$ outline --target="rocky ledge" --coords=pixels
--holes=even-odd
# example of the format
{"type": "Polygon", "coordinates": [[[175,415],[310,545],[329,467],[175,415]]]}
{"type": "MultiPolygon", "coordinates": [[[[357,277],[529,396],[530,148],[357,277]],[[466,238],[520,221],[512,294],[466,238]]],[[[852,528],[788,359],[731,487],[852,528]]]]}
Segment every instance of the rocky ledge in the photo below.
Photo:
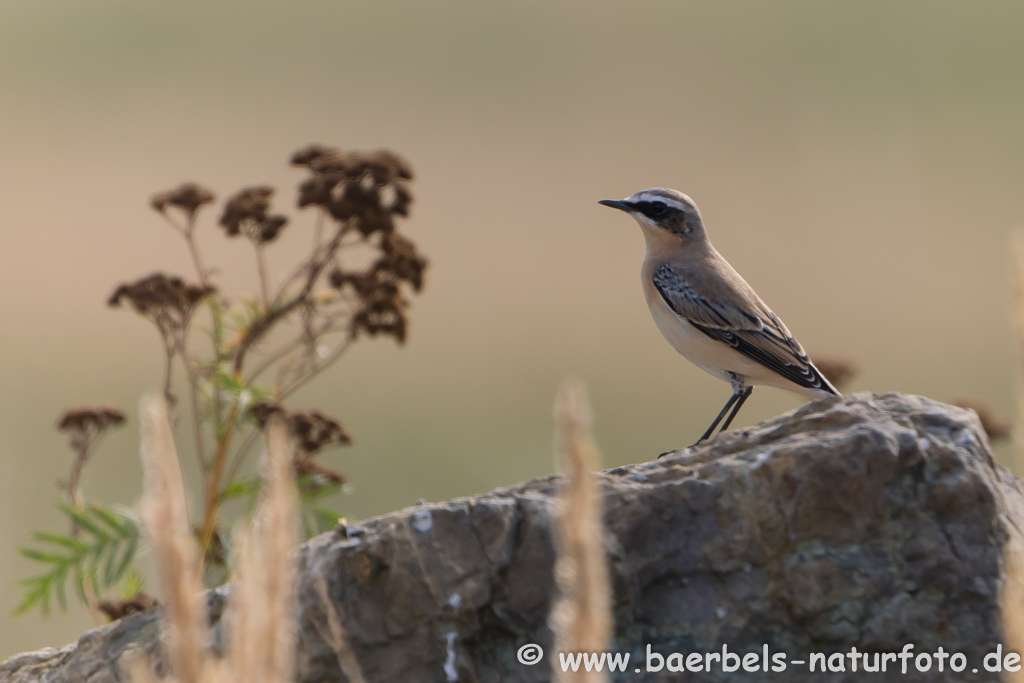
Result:
{"type": "MultiPolygon", "coordinates": [[[[999,680],[982,666],[985,656],[1003,642],[997,613],[1003,546],[1024,528],[1024,500],[1019,482],[995,461],[975,413],[914,396],[859,394],[813,403],[760,425],[727,433],[708,444],[660,460],[608,470],[601,474],[616,626],[612,650],[631,654],[627,672],[614,681],[832,681],[999,680]],[[658,673],[647,671],[647,646],[660,655],[723,652],[758,655],[737,673],[723,672],[721,659],[711,661],[713,672],[670,673],[683,657],[668,659],[658,673]],[[920,674],[912,657],[905,676],[899,659],[884,660],[884,653],[899,653],[912,643],[912,653],[962,653],[967,669],[952,673],[949,658],[920,674]],[[886,672],[863,674],[863,658],[852,671],[851,646],[887,664],[886,672]],[[765,653],[785,656],[786,671],[763,671],[765,653]],[[811,662],[828,667],[828,674],[809,674],[811,662]]],[[[551,680],[555,655],[547,619],[554,589],[551,511],[559,480],[550,476],[477,496],[410,508],[323,535],[303,545],[299,609],[301,625],[298,680],[313,683],[346,681],[327,625],[329,615],[339,617],[355,660],[369,683],[469,682],[508,683],[551,680]],[[533,642],[548,654],[534,666],[517,661],[519,648],[533,642]]],[[[88,632],[74,645],[17,656],[0,665],[0,683],[37,681],[106,683],[125,680],[119,662],[141,650],[160,658],[158,609],[88,632]]],[[[222,640],[217,623],[224,596],[216,591],[210,597],[215,646],[222,640]]]]}

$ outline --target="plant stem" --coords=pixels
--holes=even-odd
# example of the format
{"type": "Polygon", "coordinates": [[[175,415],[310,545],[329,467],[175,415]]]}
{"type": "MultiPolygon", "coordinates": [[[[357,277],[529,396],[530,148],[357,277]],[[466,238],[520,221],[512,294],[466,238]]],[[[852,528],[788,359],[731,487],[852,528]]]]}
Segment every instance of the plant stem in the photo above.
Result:
{"type": "MultiPolygon", "coordinates": [[[[271,309],[267,308],[262,315],[249,326],[235,348],[233,366],[233,371],[239,375],[247,354],[252,347],[276,322],[285,317],[306,301],[317,281],[329,263],[327,258],[318,262],[311,263],[307,273],[306,280],[301,289],[289,300],[271,309]]],[[[334,253],[346,233],[345,226],[341,226],[326,246],[325,253],[329,255],[334,253]]]]}
{"type": "Polygon", "coordinates": [[[194,237],[194,218],[190,220],[186,229],[183,233],[201,285],[205,286],[207,283],[207,273],[203,265],[194,237]]]}
{"type": "Polygon", "coordinates": [[[169,408],[173,408],[176,403],[176,399],[172,391],[172,380],[173,360],[174,352],[169,344],[165,339],[165,372],[163,393],[169,408]]]}
{"type": "Polygon", "coordinates": [[[230,482],[234,480],[243,461],[245,456],[256,442],[260,432],[259,430],[253,430],[242,443],[235,455],[227,471],[228,473],[224,480],[230,482]]]}
{"type": "Polygon", "coordinates": [[[322,239],[323,219],[323,212],[317,209],[316,213],[314,229],[313,252],[314,256],[319,247],[322,239]]]}
{"type": "Polygon", "coordinates": [[[220,438],[206,486],[203,520],[200,533],[201,562],[204,562],[215,529],[220,506],[220,484],[224,471],[231,440],[234,433],[239,411],[239,403],[236,399],[229,414],[224,433],[220,438]]]}
{"type": "MultiPolygon", "coordinates": [[[[79,509],[84,507],[79,495],[79,484],[82,471],[89,457],[91,441],[87,438],[80,443],[75,445],[76,456],[70,472],[67,489],[68,502],[74,507],[79,509]]],[[[84,581],[82,585],[87,607],[95,626],[102,626],[106,621],[105,616],[99,608],[98,601],[90,581],[84,581]]],[[[71,525],[70,536],[77,539],[80,535],[81,529],[77,522],[72,520],[71,525]]]]}
{"type": "Polygon", "coordinates": [[[202,435],[202,416],[200,406],[200,394],[198,386],[198,378],[194,373],[189,373],[190,395],[190,399],[192,406],[192,413],[194,425],[194,433],[197,455],[201,471],[205,482],[207,465],[205,450],[202,435]]]}
{"type": "Polygon", "coordinates": [[[290,386],[286,388],[281,388],[279,395],[279,400],[283,400],[300,388],[314,377],[327,368],[341,356],[356,339],[350,332],[346,339],[321,363],[315,366],[314,369],[305,376],[297,380],[290,386]]]}
{"type": "Polygon", "coordinates": [[[264,251],[261,245],[257,244],[255,246],[258,273],[262,298],[265,312],[269,311],[270,305],[268,279],[264,251]]]}

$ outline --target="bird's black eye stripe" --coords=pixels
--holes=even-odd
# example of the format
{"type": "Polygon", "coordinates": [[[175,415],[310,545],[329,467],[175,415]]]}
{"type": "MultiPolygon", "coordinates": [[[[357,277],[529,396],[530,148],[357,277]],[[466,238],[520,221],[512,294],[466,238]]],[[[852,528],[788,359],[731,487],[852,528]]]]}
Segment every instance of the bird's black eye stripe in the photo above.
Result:
{"type": "Polygon", "coordinates": [[[635,206],[643,214],[651,218],[658,219],[663,218],[676,210],[669,208],[664,202],[658,201],[644,201],[642,202],[637,202],[635,206]]]}

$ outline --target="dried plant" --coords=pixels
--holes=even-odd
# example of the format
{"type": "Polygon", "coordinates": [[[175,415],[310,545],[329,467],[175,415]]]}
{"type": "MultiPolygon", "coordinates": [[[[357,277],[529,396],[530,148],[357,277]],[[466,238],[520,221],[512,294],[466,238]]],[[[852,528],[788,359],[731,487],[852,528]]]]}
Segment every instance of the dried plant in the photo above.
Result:
{"type": "MultiPolygon", "coordinates": [[[[242,188],[223,203],[217,222],[228,238],[243,237],[254,249],[256,296],[227,297],[203,257],[197,239],[206,209],[217,202],[213,192],[193,182],[152,196],[150,205],[184,241],[195,272],[190,278],[158,272],[117,286],[108,299],[109,306],[125,308],[154,324],[162,344],[163,392],[175,429],[189,430],[188,449],[177,448],[179,458],[194,457],[201,477],[201,494],[192,525],[202,551],[199,556],[204,581],[211,586],[226,579],[231,519],[225,519],[224,503],[239,497],[254,501],[261,488],[260,478],[244,475],[270,406],[283,411],[297,449],[289,465],[298,485],[305,532],[310,535],[334,526],[340,514],[324,505],[346,482],[343,473],[314,457],[326,449],[351,444],[352,436],[338,421],[315,410],[287,412],[283,404],[299,389],[336,362],[359,338],[388,336],[401,345],[408,337],[410,296],[422,290],[427,262],[410,240],[399,233],[399,223],[410,214],[412,172],[407,162],[391,152],[346,152],[318,144],[296,151],[290,162],[306,176],[299,183],[297,207],[312,217],[307,226],[274,208],[275,189],[266,185],[242,188]],[[276,281],[268,270],[267,253],[287,234],[311,228],[310,245],[304,257],[276,281]]],[[[79,459],[66,485],[73,508],[78,503],[81,471],[100,435],[117,421],[100,424],[101,412],[71,413],[64,420],[79,459]]],[[[51,580],[74,571],[72,565],[59,565],[47,581],[28,580],[28,607],[37,604],[58,585],[51,580]]],[[[76,547],[75,553],[84,558],[97,549],[76,547]]],[[[36,552],[30,556],[45,562],[46,553],[36,552]]],[[[88,600],[97,615],[99,601],[88,600]]]]}
{"type": "Polygon", "coordinates": [[[853,378],[859,373],[860,369],[857,363],[851,359],[836,355],[816,355],[814,357],[814,364],[825,378],[837,388],[843,390],[853,378]]]}
{"type": "Polygon", "coordinates": [[[351,436],[338,421],[315,410],[289,412],[278,403],[262,402],[253,406],[250,411],[260,429],[265,429],[271,419],[280,418],[287,427],[292,443],[291,467],[298,487],[302,511],[301,519],[308,536],[335,528],[340,514],[319,504],[321,500],[337,492],[346,480],[343,473],[317,460],[312,457],[328,446],[346,445],[351,442],[351,436]]]}
{"type": "MultiPolygon", "coordinates": [[[[58,420],[57,429],[69,435],[71,449],[76,454],[66,486],[68,502],[75,506],[81,506],[81,493],[79,489],[82,470],[89,459],[93,449],[110,428],[122,426],[126,419],[123,411],[110,403],[99,406],[78,406],[67,408],[58,420]]],[[[71,535],[76,537],[79,527],[73,523],[71,535]]]]}
{"type": "MultiPolygon", "coordinates": [[[[556,456],[558,468],[565,476],[555,530],[557,558],[555,572],[559,595],[550,617],[552,631],[555,635],[554,651],[598,653],[608,649],[612,626],[610,588],[603,536],[602,510],[599,486],[593,475],[599,464],[599,456],[591,434],[591,414],[585,391],[580,383],[571,382],[562,387],[556,402],[555,414],[557,427],[556,456]]],[[[554,666],[556,680],[598,683],[608,680],[604,672],[592,671],[564,672],[554,666]]]]}
{"type": "Polygon", "coordinates": [[[129,598],[106,600],[99,603],[99,609],[106,615],[109,620],[114,621],[132,614],[145,611],[158,604],[154,598],[146,593],[140,592],[129,598]]]}
{"type": "Polygon", "coordinates": [[[251,529],[242,531],[236,552],[235,571],[236,582],[227,614],[230,643],[230,662],[235,680],[251,683],[272,683],[290,680],[294,667],[296,633],[293,595],[296,572],[294,552],[298,542],[297,496],[292,478],[293,453],[288,425],[283,415],[270,415],[266,428],[267,457],[264,465],[266,485],[251,529]]]}
{"type": "Polygon", "coordinates": [[[983,428],[991,442],[1003,441],[1011,437],[1013,432],[1012,424],[998,418],[991,406],[987,403],[978,399],[966,398],[957,398],[950,402],[952,405],[972,410],[977,414],[983,428]]]}
{"type": "Polygon", "coordinates": [[[47,570],[22,582],[26,589],[21,601],[15,609],[15,615],[37,606],[46,614],[49,609],[50,596],[55,594],[62,609],[66,607],[66,583],[72,578],[79,596],[88,608],[96,625],[102,624],[105,619],[100,598],[104,589],[125,580],[125,587],[134,592],[142,588],[132,561],[139,538],[138,524],[132,511],[86,502],[80,488],[81,475],[96,446],[110,429],[122,426],[126,419],[122,410],[110,404],[97,406],[78,406],[67,408],[57,421],[57,430],[68,434],[74,456],[68,478],[57,483],[68,499],[58,507],[69,519],[70,528],[67,534],[52,532],[35,532],[32,537],[41,547],[20,549],[22,556],[45,563],[47,570]]]}
{"type": "Polygon", "coordinates": [[[234,585],[225,615],[227,650],[221,658],[214,658],[206,646],[207,630],[204,603],[196,577],[199,550],[183,503],[185,497],[165,402],[147,398],[142,406],[143,460],[146,473],[144,498],[147,537],[152,545],[166,607],[164,617],[170,677],[157,679],[148,661],[141,657],[130,664],[130,679],[136,683],[149,683],[161,680],[176,683],[283,683],[293,680],[297,639],[293,594],[296,580],[297,500],[291,469],[293,454],[287,420],[280,414],[269,415],[266,427],[266,456],[263,467],[265,483],[252,523],[239,530],[232,576],[234,585]]]}
{"type": "Polygon", "coordinates": [[[145,477],[141,513],[154,562],[157,583],[165,604],[167,627],[167,649],[169,662],[180,683],[199,683],[204,669],[206,617],[199,572],[200,553],[192,534],[186,490],[179,464],[167,404],[158,399],[148,398],[140,402],[140,420],[142,436],[141,453],[145,477]]]}
{"type": "MultiPolygon", "coordinates": [[[[1011,528],[1003,548],[1003,578],[1001,582],[999,595],[1004,649],[1010,652],[1024,653],[1024,540],[1019,529],[1011,528]]],[[[1015,319],[1019,345],[1018,378],[1018,421],[1024,420],[1024,234],[1018,234],[1012,242],[1016,280],[1015,319]]],[[[1016,456],[1015,469],[1018,474],[1024,471],[1024,441],[1019,431],[1016,435],[1016,456]]],[[[1024,681],[1024,671],[1004,672],[1004,680],[1017,682],[1024,681]]]]}

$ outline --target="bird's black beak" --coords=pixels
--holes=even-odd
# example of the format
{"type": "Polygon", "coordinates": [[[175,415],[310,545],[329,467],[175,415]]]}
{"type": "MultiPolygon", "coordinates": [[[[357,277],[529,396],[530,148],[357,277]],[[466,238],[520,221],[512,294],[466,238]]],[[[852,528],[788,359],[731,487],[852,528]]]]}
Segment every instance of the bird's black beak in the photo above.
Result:
{"type": "Polygon", "coordinates": [[[624,200],[602,200],[597,203],[602,205],[621,210],[629,212],[632,208],[630,203],[624,200]]]}

